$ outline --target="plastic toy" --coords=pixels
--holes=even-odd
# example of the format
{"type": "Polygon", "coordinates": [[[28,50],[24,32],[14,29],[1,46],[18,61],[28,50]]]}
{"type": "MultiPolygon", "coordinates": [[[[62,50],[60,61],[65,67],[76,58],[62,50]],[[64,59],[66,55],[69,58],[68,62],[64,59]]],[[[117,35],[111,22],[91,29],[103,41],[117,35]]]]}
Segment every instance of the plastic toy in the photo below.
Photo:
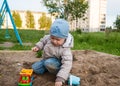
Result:
{"type": "Polygon", "coordinates": [[[80,78],[76,76],[72,75],[69,76],[68,85],[73,86],[80,86],[80,78]]]}
{"type": "Polygon", "coordinates": [[[20,73],[20,76],[18,86],[32,86],[32,84],[33,76],[32,78],[33,69],[22,69],[20,73]]]}

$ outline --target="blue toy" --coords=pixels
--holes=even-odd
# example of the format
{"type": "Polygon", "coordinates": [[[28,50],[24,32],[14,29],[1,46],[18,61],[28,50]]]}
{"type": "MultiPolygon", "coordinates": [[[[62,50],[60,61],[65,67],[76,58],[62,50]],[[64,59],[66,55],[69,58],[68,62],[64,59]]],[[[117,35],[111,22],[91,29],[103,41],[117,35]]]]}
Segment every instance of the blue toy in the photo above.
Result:
{"type": "Polygon", "coordinates": [[[68,85],[73,86],[80,86],[80,78],[76,76],[72,75],[69,76],[68,85]]]}

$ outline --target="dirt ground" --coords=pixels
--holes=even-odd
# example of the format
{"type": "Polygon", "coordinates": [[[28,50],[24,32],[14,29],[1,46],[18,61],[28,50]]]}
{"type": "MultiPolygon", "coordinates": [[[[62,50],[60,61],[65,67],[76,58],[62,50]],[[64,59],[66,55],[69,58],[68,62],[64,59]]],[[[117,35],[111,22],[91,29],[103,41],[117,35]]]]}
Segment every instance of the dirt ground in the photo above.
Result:
{"type": "MultiPolygon", "coordinates": [[[[80,77],[81,81],[80,82],[80,86],[120,86],[120,56],[116,56],[104,53],[88,50],[83,50],[79,51],[73,51],[74,60],[73,63],[73,67],[71,71],[71,74],[75,75],[79,77],[80,77]]],[[[0,51],[0,86],[17,86],[19,77],[19,73],[22,68],[31,68],[32,63],[33,63],[40,60],[40,58],[36,58],[36,53],[35,53],[31,51],[0,51]]],[[[38,75],[34,78],[33,82],[33,86],[54,86],[55,75],[52,75],[46,72],[46,73],[42,75],[38,75]]],[[[65,85],[63,86],[67,86],[69,85],[65,85]]]]}

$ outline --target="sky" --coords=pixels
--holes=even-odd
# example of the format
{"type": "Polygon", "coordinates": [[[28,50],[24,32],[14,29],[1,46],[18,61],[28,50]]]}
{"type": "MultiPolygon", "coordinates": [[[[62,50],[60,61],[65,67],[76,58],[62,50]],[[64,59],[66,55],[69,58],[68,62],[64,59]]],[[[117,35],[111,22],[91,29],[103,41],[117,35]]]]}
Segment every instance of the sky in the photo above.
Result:
{"type": "MultiPolygon", "coordinates": [[[[7,0],[10,8],[12,10],[27,10],[39,12],[47,12],[47,10],[42,3],[42,0],[7,0]]],[[[120,15],[120,5],[119,7],[120,3],[120,0],[107,0],[107,4],[106,19],[106,26],[113,26],[113,22],[115,22],[117,15],[120,15]]],[[[0,0],[0,9],[1,7],[1,6],[3,2],[3,0],[0,0]]]]}
{"type": "Polygon", "coordinates": [[[120,0],[107,0],[107,5],[106,18],[106,26],[112,26],[113,24],[113,22],[115,22],[117,15],[120,15],[120,0]]]}

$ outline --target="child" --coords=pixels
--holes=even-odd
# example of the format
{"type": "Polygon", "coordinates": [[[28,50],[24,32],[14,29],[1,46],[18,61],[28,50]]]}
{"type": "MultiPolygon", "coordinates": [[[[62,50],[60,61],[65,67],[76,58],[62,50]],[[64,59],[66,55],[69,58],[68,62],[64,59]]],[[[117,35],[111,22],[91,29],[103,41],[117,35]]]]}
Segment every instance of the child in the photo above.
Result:
{"type": "Polygon", "coordinates": [[[71,34],[69,32],[69,25],[67,21],[63,19],[56,19],[51,26],[50,31],[50,35],[47,35],[42,38],[37,44],[36,42],[36,46],[31,49],[36,52],[40,50],[43,50],[43,56],[42,54],[43,59],[38,62],[34,63],[32,66],[33,69],[35,73],[39,74],[43,74],[45,71],[49,71],[51,73],[56,74],[55,86],[62,86],[62,85],[65,81],[66,80],[68,79],[70,71],[72,67],[72,59],[73,61],[71,50],[70,48],[73,47],[73,38],[71,34]]]}

